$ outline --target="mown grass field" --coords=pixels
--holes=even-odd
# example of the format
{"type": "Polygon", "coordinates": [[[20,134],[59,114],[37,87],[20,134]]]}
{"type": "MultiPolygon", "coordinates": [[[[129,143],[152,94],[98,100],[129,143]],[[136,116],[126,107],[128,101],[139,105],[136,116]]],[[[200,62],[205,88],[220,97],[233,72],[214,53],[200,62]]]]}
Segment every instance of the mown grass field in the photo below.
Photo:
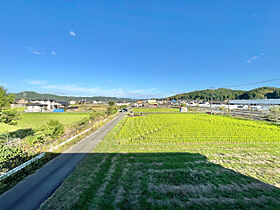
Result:
{"type": "Polygon", "coordinates": [[[77,168],[65,181],[52,197],[42,205],[42,209],[151,209],[184,209],[188,208],[197,209],[279,209],[280,205],[280,127],[276,125],[254,121],[237,119],[223,116],[214,116],[203,114],[152,114],[138,117],[128,117],[123,119],[105,138],[97,147],[77,168]]]}
{"type": "Polygon", "coordinates": [[[78,121],[84,118],[89,116],[89,113],[22,113],[21,115],[21,119],[19,120],[17,125],[9,125],[2,123],[0,123],[0,135],[4,133],[5,132],[10,132],[15,131],[19,129],[38,128],[46,124],[49,120],[53,119],[54,120],[58,120],[65,125],[69,125],[70,124],[78,121]]]}

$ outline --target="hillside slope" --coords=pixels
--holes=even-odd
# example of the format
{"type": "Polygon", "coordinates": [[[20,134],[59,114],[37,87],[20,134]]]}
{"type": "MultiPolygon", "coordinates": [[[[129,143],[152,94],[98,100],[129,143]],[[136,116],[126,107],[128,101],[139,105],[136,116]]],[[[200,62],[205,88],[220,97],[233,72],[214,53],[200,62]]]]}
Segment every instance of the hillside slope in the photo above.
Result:
{"type": "Polygon", "coordinates": [[[248,91],[240,90],[236,90],[221,88],[213,90],[209,89],[179,94],[172,96],[168,97],[169,100],[174,100],[172,99],[179,100],[210,100],[211,98],[211,93],[213,96],[213,100],[220,101],[227,100],[228,98],[231,99],[254,99],[275,98],[280,98],[280,88],[272,87],[261,87],[259,88],[253,89],[248,91]]]}
{"type": "Polygon", "coordinates": [[[94,100],[99,101],[106,101],[104,102],[113,101],[129,101],[132,99],[126,98],[107,97],[100,96],[86,97],[67,96],[62,96],[51,94],[41,94],[36,92],[30,91],[26,91],[24,92],[16,93],[15,96],[16,99],[23,98],[28,99],[26,100],[37,99],[51,99],[59,101],[68,101],[66,102],[73,101],[90,101],[94,100]],[[24,97],[24,93],[26,94],[24,97]]]}

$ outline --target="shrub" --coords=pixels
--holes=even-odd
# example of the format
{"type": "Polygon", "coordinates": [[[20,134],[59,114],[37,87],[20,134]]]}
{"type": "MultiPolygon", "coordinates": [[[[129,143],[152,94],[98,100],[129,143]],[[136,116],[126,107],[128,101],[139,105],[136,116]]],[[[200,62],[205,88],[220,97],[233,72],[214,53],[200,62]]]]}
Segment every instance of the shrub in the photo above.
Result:
{"type": "Polygon", "coordinates": [[[0,146],[0,151],[1,157],[0,155],[1,171],[4,168],[9,167],[12,162],[16,163],[17,161],[16,159],[23,155],[23,151],[22,151],[18,148],[11,148],[7,146],[1,145],[0,146]]]}
{"type": "Polygon", "coordinates": [[[64,125],[60,122],[57,120],[49,120],[46,126],[41,130],[43,134],[41,135],[45,135],[45,136],[50,138],[53,139],[60,137],[63,133],[64,135],[64,125]]]}
{"type": "Polygon", "coordinates": [[[99,118],[102,114],[103,113],[98,112],[95,110],[93,110],[90,115],[89,118],[91,120],[95,120],[99,118]]]}
{"type": "Polygon", "coordinates": [[[20,116],[19,112],[15,111],[17,110],[11,109],[5,109],[7,110],[2,110],[2,112],[0,112],[0,122],[7,124],[14,125],[16,125],[18,120],[20,119],[19,115],[20,116]]]}
{"type": "Polygon", "coordinates": [[[111,101],[107,103],[110,105],[108,106],[114,106],[115,104],[115,102],[111,101]]]}
{"type": "Polygon", "coordinates": [[[32,136],[28,136],[27,135],[26,140],[30,145],[34,145],[36,143],[44,143],[45,141],[46,136],[43,130],[41,129],[37,130],[35,132],[32,136]]]}
{"type": "Polygon", "coordinates": [[[79,121],[78,125],[81,126],[79,125],[84,125],[88,124],[89,120],[89,118],[85,118],[83,119],[80,121],[79,121]]]}
{"type": "Polygon", "coordinates": [[[111,114],[115,114],[118,110],[117,107],[113,106],[109,106],[107,109],[106,114],[111,115],[111,114]]]}

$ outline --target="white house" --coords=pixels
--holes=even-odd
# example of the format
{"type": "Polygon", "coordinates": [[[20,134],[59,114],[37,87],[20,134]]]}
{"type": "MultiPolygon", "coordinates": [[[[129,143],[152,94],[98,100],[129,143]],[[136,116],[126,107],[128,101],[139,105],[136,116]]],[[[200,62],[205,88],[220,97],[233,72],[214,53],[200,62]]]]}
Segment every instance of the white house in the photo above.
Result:
{"type": "Polygon", "coordinates": [[[117,102],[116,105],[118,106],[127,105],[125,106],[130,106],[131,104],[132,103],[124,102],[117,102]]]}
{"type": "Polygon", "coordinates": [[[50,112],[56,109],[62,108],[62,109],[68,106],[68,103],[66,102],[58,102],[54,100],[44,99],[34,99],[36,100],[31,100],[29,104],[26,105],[26,112],[50,112]]]}
{"type": "Polygon", "coordinates": [[[25,113],[26,112],[46,112],[48,111],[47,106],[48,105],[37,103],[30,103],[26,105],[25,113]]]}
{"type": "Polygon", "coordinates": [[[37,104],[46,105],[48,110],[50,110],[57,109],[61,104],[55,101],[56,100],[42,99],[34,99],[36,100],[32,100],[29,102],[37,104]]]}

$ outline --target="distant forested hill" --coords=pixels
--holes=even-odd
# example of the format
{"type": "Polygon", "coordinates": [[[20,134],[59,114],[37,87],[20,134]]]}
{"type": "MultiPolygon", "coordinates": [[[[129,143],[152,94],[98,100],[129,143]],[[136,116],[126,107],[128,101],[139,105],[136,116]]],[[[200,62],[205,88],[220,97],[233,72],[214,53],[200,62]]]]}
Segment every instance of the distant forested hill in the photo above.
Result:
{"type": "Polygon", "coordinates": [[[59,101],[68,101],[66,102],[73,101],[94,101],[92,100],[101,101],[106,101],[104,102],[113,101],[131,101],[131,99],[127,98],[106,97],[100,96],[88,97],[84,97],[66,96],[61,96],[50,94],[42,94],[35,92],[29,91],[24,92],[16,93],[15,96],[16,99],[23,98],[24,98],[28,100],[35,99],[51,99],[59,101]],[[24,93],[26,93],[25,97],[24,94],[24,93]]]}
{"type": "Polygon", "coordinates": [[[198,91],[194,91],[192,92],[179,94],[174,96],[168,97],[168,99],[173,100],[173,99],[180,100],[210,100],[211,98],[211,94],[213,94],[213,100],[217,101],[221,101],[229,99],[227,98],[234,99],[262,99],[266,98],[270,99],[275,98],[280,98],[280,88],[272,87],[262,87],[248,91],[240,90],[236,90],[221,88],[213,90],[209,89],[198,91]]]}

